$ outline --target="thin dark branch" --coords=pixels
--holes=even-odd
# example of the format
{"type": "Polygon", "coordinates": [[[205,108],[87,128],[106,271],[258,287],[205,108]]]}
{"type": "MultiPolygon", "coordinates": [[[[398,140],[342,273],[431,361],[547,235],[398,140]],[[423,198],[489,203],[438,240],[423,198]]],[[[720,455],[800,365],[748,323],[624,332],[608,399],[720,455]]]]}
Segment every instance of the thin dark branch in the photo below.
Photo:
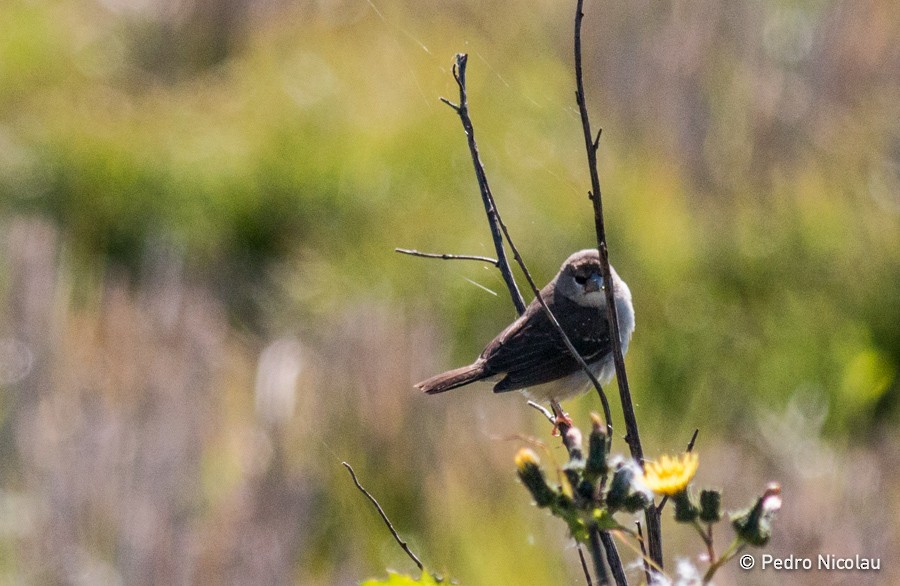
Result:
{"type": "Polygon", "coordinates": [[[639,543],[642,555],[642,559],[645,575],[646,582],[648,586],[651,582],[651,576],[650,565],[649,565],[646,547],[644,542],[644,538],[642,528],[640,521],[636,521],[637,530],[639,538],[639,543]]]}
{"type": "Polygon", "coordinates": [[[453,74],[459,88],[459,105],[454,105],[445,99],[441,99],[454,109],[459,117],[467,137],[468,144],[477,180],[497,255],[497,265],[500,270],[518,314],[524,314],[526,305],[515,281],[503,244],[503,240],[500,230],[500,220],[494,200],[480,156],[474,134],[474,129],[469,114],[466,84],[466,74],[467,54],[456,54],[453,74]]]}
{"type": "Polygon", "coordinates": [[[574,346],[540,294],[539,290],[512,239],[507,228],[500,215],[487,182],[485,172],[480,160],[471,121],[468,114],[467,95],[465,76],[467,58],[466,54],[457,54],[453,73],[460,89],[460,103],[457,112],[465,129],[472,158],[495,243],[501,270],[519,314],[524,313],[525,306],[514,280],[501,242],[504,237],[540,305],[570,353],[574,357],[593,384],[601,398],[608,434],[608,438],[612,439],[611,413],[608,401],[598,380],[574,346]]]}
{"type": "Polygon", "coordinates": [[[687,446],[686,450],[688,453],[692,452],[697,438],[699,433],[699,428],[695,428],[695,429],[689,442],[687,446]]]}
{"type": "MultiPolygon", "coordinates": [[[[695,442],[699,433],[699,428],[696,428],[687,446],[686,452],[691,453],[694,447],[695,442]]],[[[664,496],[661,500],[659,505],[657,506],[657,510],[660,514],[670,498],[668,496],[664,496]]]]}
{"type": "Polygon", "coordinates": [[[577,546],[577,549],[582,568],[585,576],[587,585],[589,586],[593,586],[593,583],[580,542],[577,546]]]}
{"type": "Polygon", "coordinates": [[[446,260],[467,260],[484,262],[499,267],[499,262],[495,259],[486,256],[447,254],[439,253],[426,253],[411,249],[395,248],[395,252],[412,256],[446,260]]]}
{"type": "Polygon", "coordinates": [[[599,528],[594,523],[589,530],[589,543],[595,567],[595,571],[600,585],[609,585],[609,577],[606,569],[604,552],[602,548],[599,528]]]}
{"type": "Polygon", "coordinates": [[[604,275],[604,280],[611,285],[605,289],[608,317],[611,328],[611,339],[618,383],[623,400],[623,408],[626,425],[626,440],[631,450],[632,457],[639,462],[643,462],[643,454],[637,430],[637,426],[625,372],[621,349],[613,281],[610,272],[602,207],[602,201],[596,152],[593,147],[592,134],[585,100],[581,51],[581,23],[584,15],[582,11],[583,0],[578,0],[576,12],[574,40],[575,52],[576,98],[580,112],[588,161],[591,184],[591,198],[593,202],[599,254],[604,275]]]}
{"type": "Polygon", "coordinates": [[[605,551],[606,556],[612,576],[617,586],[628,586],[628,582],[624,570],[615,542],[610,534],[605,531],[600,531],[600,538],[605,551]]]}
{"type": "Polygon", "coordinates": [[[661,515],[653,502],[645,510],[645,519],[647,523],[648,545],[650,553],[650,559],[656,566],[662,569],[664,564],[663,559],[661,515]]]}
{"type": "MultiPolygon", "coordinates": [[[[591,184],[591,200],[593,204],[598,249],[605,282],[611,285],[605,288],[608,318],[610,324],[612,348],[626,432],[625,438],[633,458],[642,464],[644,458],[632,399],[630,394],[621,346],[613,283],[609,262],[602,203],[602,199],[597,160],[597,150],[598,142],[593,139],[586,103],[583,78],[581,34],[583,15],[583,0],[577,0],[574,36],[574,51],[576,86],[576,97],[582,124],[591,184]]],[[[662,566],[662,541],[660,516],[652,502],[645,511],[650,557],[657,565],[662,566]]]]}
{"type": "Polygon", "coordinates": [[[352,467],[346,462],[341,463],[349,472],[356,486],[372,503],[375,507],[391,533],[396,541],[417,566],[420,570],[424,570],[424,566],[417,556],[413,553],[405,541],[403,541],[382,508],[378,502],[360,483],[352,467]]]}

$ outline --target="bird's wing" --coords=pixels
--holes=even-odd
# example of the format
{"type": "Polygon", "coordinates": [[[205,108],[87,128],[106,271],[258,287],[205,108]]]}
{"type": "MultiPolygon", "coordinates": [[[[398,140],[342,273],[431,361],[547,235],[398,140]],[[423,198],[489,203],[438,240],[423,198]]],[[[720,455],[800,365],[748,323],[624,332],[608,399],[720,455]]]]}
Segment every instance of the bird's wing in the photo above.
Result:
{"type": "MultiPolygon", "coordinates": [[[[578,371],[581,367],[571,355],[540,305],[534,300],[520,319],[512,324],[484,349],[482,356],[491,372],[506,374],[494,387],[495,392],[511,391],[554,381],[578,371]]],[[[554,313],[574,346],[588,363],[597,360],[610,351],[610,338],[605,313],[597,308],[584,308],[566,300],[557,299],[553,305],[554,313]]]]}

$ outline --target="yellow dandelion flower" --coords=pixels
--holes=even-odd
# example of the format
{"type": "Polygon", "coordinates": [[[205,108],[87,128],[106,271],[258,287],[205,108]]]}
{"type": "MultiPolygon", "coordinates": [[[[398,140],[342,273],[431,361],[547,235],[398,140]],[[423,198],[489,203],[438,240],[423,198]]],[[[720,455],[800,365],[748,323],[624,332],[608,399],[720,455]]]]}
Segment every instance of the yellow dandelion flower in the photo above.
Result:
{"type": "Polygon", "coordinates": [[[644,466],[644,481],[647,487],[657,494],[673,496],[684,491],[695,475],[699,464],[698,456],[693,453],[686,453],[677,458],[664,455],[656,462],[647,462],[644,466]]]}

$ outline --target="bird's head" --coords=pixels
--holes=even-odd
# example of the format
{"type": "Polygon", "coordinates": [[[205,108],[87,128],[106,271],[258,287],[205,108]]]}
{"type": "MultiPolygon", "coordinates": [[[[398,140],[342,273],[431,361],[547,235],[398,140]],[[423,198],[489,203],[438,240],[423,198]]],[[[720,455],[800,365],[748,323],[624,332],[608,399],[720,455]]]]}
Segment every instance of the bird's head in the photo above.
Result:
{"type": "Polygon", "coordinates": [[[556,279],[556,289],[560,294],[582,306],[597,307],[606,307],[605,286],[599,254],[596,249],[586,249],[573,254],[564,262],[556,279]]]}

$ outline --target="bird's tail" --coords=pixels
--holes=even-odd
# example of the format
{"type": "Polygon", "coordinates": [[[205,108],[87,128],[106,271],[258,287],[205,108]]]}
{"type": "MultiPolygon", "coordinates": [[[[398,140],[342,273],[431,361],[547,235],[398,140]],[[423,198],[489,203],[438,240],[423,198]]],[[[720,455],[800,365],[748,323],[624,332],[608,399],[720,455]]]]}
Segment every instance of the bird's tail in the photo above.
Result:
{"type": "Polygon", "coordinates": [[[415,387],[428,394],[435,394],[444,392],[482,379],[487,376],[483,362],[478,361],[470,365],[448,371],[430,378],[415,385],[415,387]]]}

